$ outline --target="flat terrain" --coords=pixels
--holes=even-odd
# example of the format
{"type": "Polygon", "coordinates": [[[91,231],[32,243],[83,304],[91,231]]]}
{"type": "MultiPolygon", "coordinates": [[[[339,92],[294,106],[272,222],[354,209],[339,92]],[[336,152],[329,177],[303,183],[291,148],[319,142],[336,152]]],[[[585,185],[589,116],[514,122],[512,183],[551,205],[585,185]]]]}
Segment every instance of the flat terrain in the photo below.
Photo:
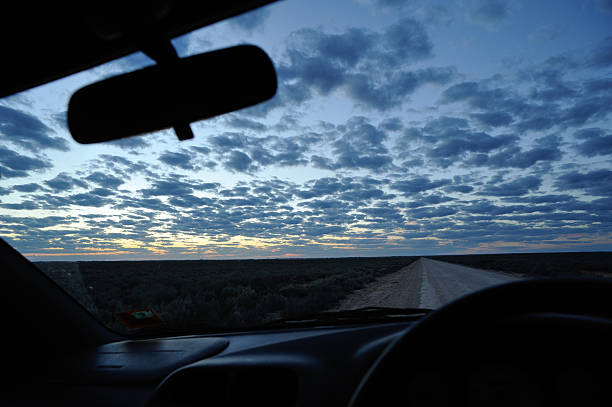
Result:
{"type": "Polygon", "coordinates": [[[117,321],[116,314],[151,307],[169,327],[179,327],[199,323],[224,328],[252,326],[283,317],[292,317],[325,310],[337,303],[348,294],[387,274],[392,273],[412,263],[417,257],[388,257],[384,258],[350,258],[273,260],[204,260],[156,261],[36,262],[37,266],[70,294],[103,323],[118,331],[125,332],[124,327],[117,321]]]}
{"type": "Polygon", "coordinates": [[[284,317],[292,318],[300,315],[332,309],[351,309],[371,306],[436,308],[441,304],[472,291],[518,277],[585,275],[601,278],[612,275],[612,252],[593,253],[547,253],[441,256],[430,258],[404,257],[243,260],[121,261],[39,262],[34,263],[101,321],[115,330],[127,332],[115,317],[117,313],[151,307],[170,328],[200,323],[222,328],[249,327],[284,317]]]}
{"type": "Polygon", "coordinates": [[[586,276],[595,277],[612,277],[612,252],[564,252],[562,253],[530,253],[496,254],[457,255],[429,256],[430,259],[459,264],[470,267],[487,270],[496,270],[523,276],[536,277],[586,276]]]}
{"type": "Polygon", "coordinates": [[[394,273],[386,275],[369,284],[365,288],[357,290],[348,296],[336,309],[353,309],[370,306],[436,308],[459,297],[483,288],[515,280],[516,277],[496,272],[487,271],[424,258],[420,258],[410,265],[394,273]]]}

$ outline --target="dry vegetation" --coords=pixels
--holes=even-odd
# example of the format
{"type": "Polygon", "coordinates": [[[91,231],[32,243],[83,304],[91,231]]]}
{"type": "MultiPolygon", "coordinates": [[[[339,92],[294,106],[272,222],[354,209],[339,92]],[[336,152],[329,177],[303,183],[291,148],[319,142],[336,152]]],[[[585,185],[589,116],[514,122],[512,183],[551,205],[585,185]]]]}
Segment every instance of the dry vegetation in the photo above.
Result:
{"type": "Polygon", "coordinates": [[[533,277],[585,276],[612,277],[612,252],[567,252],[565,253],[535,253],[501,254],[460,255],[442,256],[427,256],[433,259],[486,270],[494,270],[512,273],[520,276],[533,277]]]}
{"type": "MultiPolygon", "coordinates": [[[[152,307],[169,327],[180,327],[200,323],[226,328],[255,326],[280,317],[292,317],[333,308],[350,293],[363,287],[378,277],[398,270],[414,261],[418,257],[299,259],[291,260],[165,261],[65,262],[37,262],[37,266],[51,277],[107,326],[119,331],[126,331],[115,317],[116,313],[152,307]]],[[[603,275],[612,276],[612,252],[594,253],[556,253],[435,256],[430,258],[477,268],[502,271],[526,276],[603,275]]]]}
{"type": "Polygon", "coordinates": [[[223,327],[253,326],[281,317],[291,317],[306,313],[316,312],[331,308],[352,291],[361,288],[378,277],[398,270],[414,261],[414,257],[311,259],[287,260],[169,261],[57,262],[39,262],[35,264],[79,301],[107,326],[119,331],[125,330],[115,317],[116,313],[152,307],[170,327],[179,327],[196,323],[203,323],[223,327]]]}

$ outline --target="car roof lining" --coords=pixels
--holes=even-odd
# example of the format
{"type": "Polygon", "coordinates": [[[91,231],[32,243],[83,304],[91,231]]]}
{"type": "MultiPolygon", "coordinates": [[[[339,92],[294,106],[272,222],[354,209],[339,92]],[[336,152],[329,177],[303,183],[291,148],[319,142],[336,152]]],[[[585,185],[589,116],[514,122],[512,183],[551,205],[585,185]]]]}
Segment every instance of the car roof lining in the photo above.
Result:
{"type": "Polygon", "coordinates": [[[5,97],[96,66],[150,47],[152,43],[164,42],[197,29],[270,3],[275,0],[214,0],[202,2],[193,2],[165,0],[126,2],[114,0],[103,2],[85,2],[69,1],[47,2],[15,1],[3,6],[0,28],[3,40],[3,76],[0,80],[0,97],[5,97]]]}

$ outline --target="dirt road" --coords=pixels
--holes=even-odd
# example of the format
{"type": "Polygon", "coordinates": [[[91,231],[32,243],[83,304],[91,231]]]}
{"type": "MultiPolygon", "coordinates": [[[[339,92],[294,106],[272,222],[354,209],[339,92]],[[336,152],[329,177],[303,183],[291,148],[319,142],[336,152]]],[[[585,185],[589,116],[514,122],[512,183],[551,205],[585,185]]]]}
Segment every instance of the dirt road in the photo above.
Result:
{"type": "Polygon", "coordinates": [[[517,278],[505,274],[471,268],[453,264],[424,258],[420,258],[410,265],[394,273],[382,277],[362,289],[351,294],[335,309],[355,309],[368,306],[436,308],[454,299],[469,293],[486,287],[511,281],[517,278]]]}

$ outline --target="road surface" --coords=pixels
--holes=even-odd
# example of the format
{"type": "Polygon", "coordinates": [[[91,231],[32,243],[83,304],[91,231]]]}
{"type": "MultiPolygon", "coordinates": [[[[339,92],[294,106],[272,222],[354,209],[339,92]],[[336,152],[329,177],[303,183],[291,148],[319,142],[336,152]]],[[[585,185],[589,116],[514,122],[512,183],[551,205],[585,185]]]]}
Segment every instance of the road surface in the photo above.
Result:
{"type": "Polygon", "coordinates": [[[407,267],[378,279],[364,288],[349,295],[336,309],[355,309],[370,306],[436,308],[468,293],[487,287],[515,280],[516,277],[496,272],[481,270],[425,258],[420,258],[407,267]]]}

